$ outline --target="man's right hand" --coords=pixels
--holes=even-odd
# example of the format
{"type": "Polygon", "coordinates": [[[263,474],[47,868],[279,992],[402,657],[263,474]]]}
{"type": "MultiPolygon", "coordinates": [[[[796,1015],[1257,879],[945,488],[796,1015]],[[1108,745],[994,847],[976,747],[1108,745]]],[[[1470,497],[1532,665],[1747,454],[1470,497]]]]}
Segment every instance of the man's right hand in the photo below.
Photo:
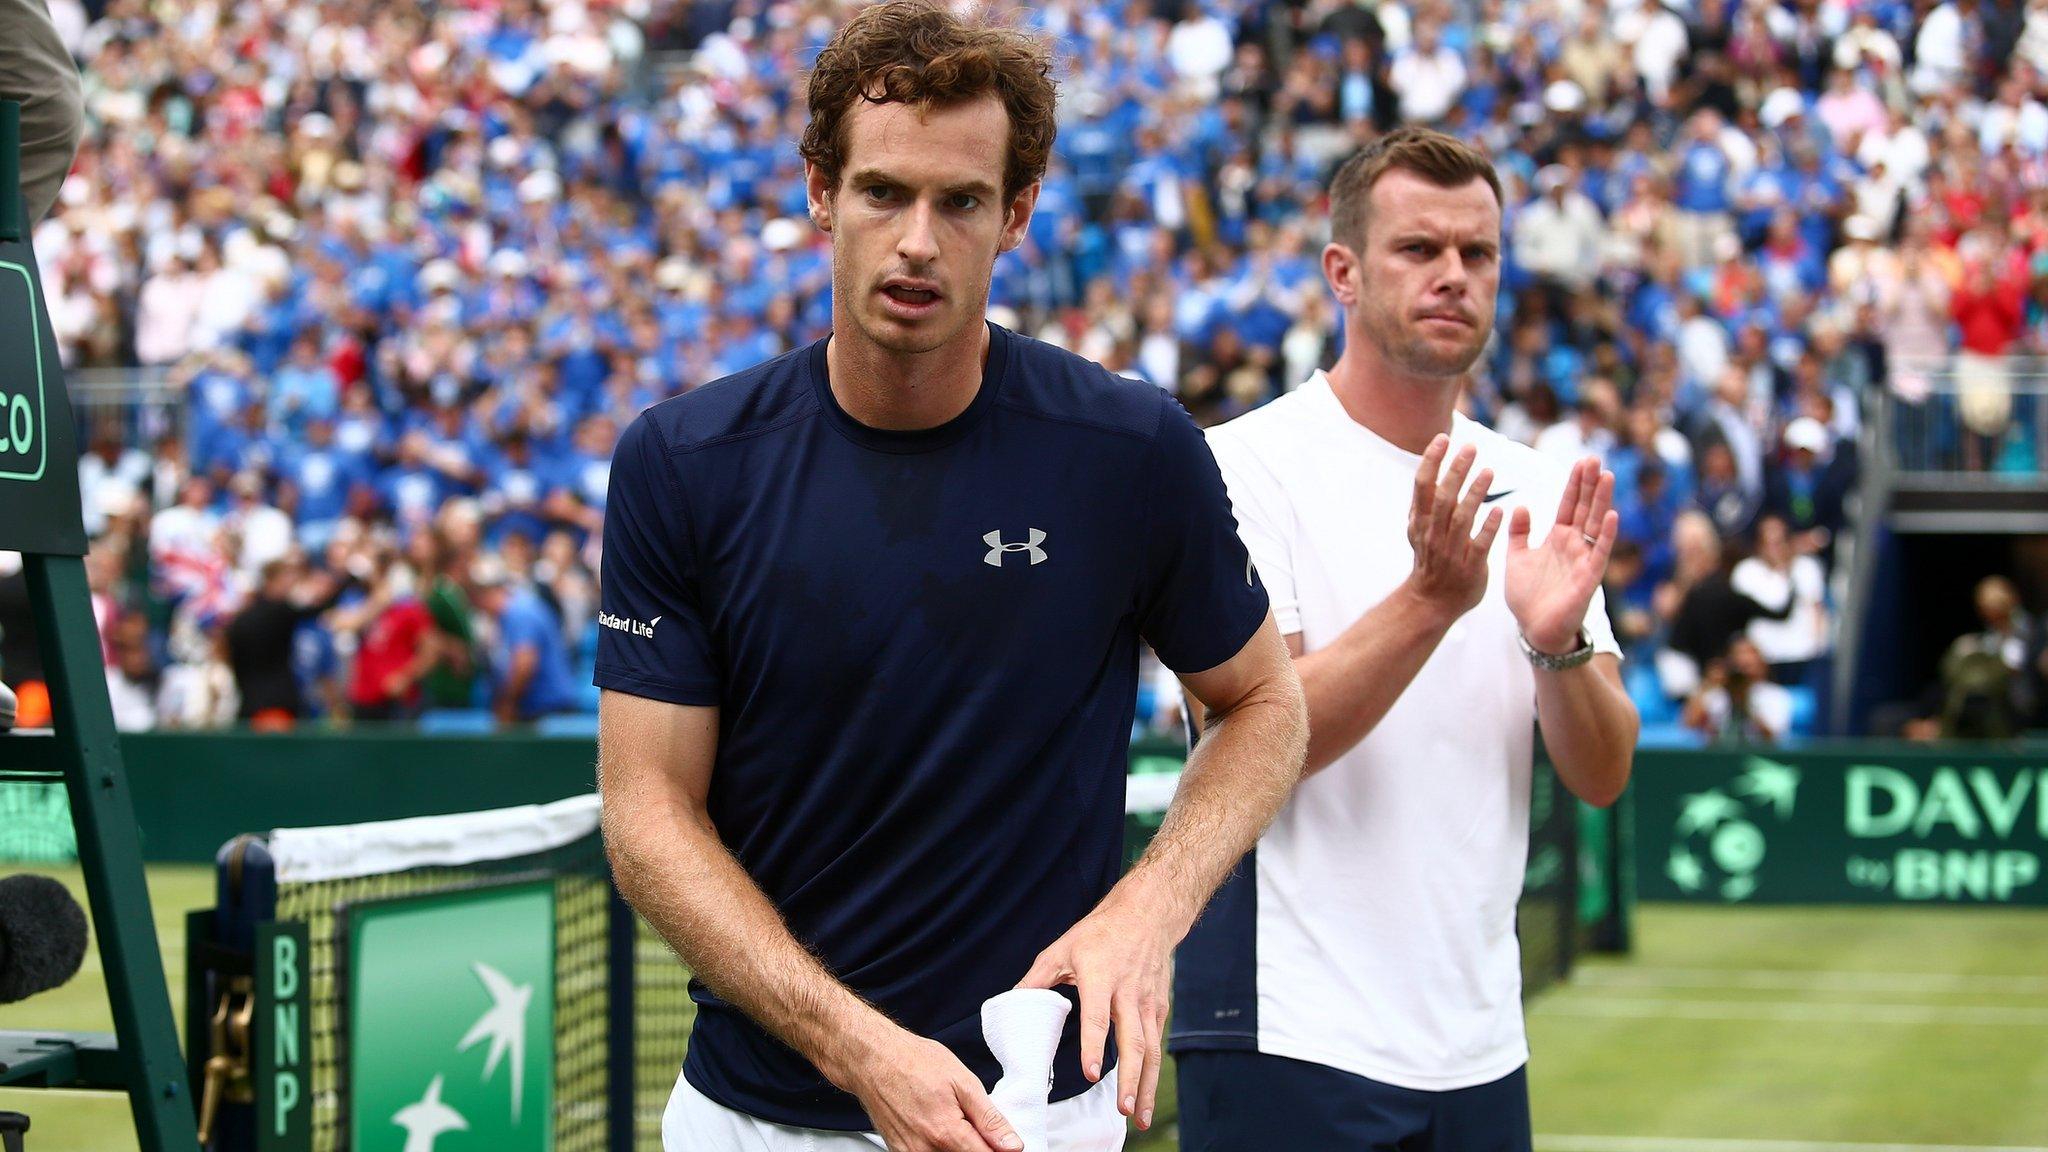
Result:
{"type": "Polygon", "coordinates": [[[1460,448],[1445,471],[1442,466],[1450,446],[1449,436],[1438,435],[1426,449],[1415,477],[1407,535],[1414,553],[1414,565],[1405,588],[1419,600],[1441,613],[1446,625],[1472,609],[1482,599],[1489,577],[1488,554],[1504,518],[1501,507],[1491,508],[1475,536],[1472,527],[1494,476],[1490,469],[1481,469],[1468,487],[1465,482],[1477,455],[1472,444],[1460,448]]]}
{"type": "Polygon", "coordinates": [[[859,1099],[890,1152],[1019,1152],[1024,1142],[997,1109],[972,1072],[944,1045],[891,1026],[891,1033],[868,1047],[859,1059],[860,1066],[844,1078],[841,1085],[859,1099]]]}

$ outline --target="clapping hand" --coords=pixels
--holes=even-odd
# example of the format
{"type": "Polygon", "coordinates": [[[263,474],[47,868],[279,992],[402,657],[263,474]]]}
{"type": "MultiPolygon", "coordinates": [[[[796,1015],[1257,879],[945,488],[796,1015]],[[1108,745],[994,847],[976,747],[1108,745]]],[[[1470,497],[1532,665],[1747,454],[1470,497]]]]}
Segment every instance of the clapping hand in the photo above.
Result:
{"type": "Polygon", "coordinates": [[[1527,508],[1517,508],[1509,519],[1506,600],[1529,645],[1554,656],[1574,649],[1594,592],[1600,587],[1618,531],[1619,515],[1612,509],[1614,476],[1589,457],[1574,464],[1560,503],[1556,521],[1539,546],[1530,545],[1532,517],[1527,508]]]}
{"type": "Polygon", "coordinates": [[[1483,597],[1489,576],[1487,557],[1503,519],[1500,507],[1490,510],[1475,536],[1473,526],[1492,481],[1492,470],[1481,469],[1468,486],[1466,481],[1477,455],[1472,445],[1461,446],[1446,470],[1442,467],[1450,446],[1449,436],[1438,435],[1426,449],[1415,477],[1407,534],[1415,559],[1407,585],[1420,599],[1441,609],[1446,624],[1475,607],[1483,597]]]}

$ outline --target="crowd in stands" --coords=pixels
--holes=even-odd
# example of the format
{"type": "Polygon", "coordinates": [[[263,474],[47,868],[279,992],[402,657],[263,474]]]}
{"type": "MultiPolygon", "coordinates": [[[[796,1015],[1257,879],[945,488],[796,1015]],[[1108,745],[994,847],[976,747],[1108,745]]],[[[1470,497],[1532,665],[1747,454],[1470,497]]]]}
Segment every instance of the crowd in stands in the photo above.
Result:
{"type": "MultiPolygon", "coordinates": [[[[599,533],[613,440],[644,406],[818,338],[829,323],[829,243],[807,223],[799,157],[803,69],[850,7],[831,0],[235,0],[53,0],[52,9],[84,69],[89,132],[58,209],[34,233],[52,318],[67,366],[161,368],[185,400],[179,429],[147,444],[119,423],[93,428],[82,474],[109,680],[128,728],[485,710],[501,721],[589,711],[599,533]]],[[[1863,416],[1886,390],[1926,415],[1957,467],[2019,467],[2033,450],[2004,357],[2048,345],[2048,0],[1691,0],[1345,0],[1049,1],[1016,15],[1057,42],[1063,64],[1060,145],[1023,247],[997,265],[993,319],[1174,391],[1204,424],[1241,414],[1333,360],[1343,334],[1320,274],[1328,175],[1347,153],[1398,122],[1435,125],[1488,147],[1506,186],[1507,261],[1496,340],[1464,400],[1470,413],[1562,460],[1592,452],[1616,473],[1623,535],[1606,593],[1650,721],[1768,740],[1810,725],[1832,637],[1830,580],[1847,537],[1863,416]],[[1937,375],[1965,382],[1959,407],[1929,393],[1937,375]]],[[[1171,723],[1171,691],[1148,691],[1139,723],[1171,723]]]]}

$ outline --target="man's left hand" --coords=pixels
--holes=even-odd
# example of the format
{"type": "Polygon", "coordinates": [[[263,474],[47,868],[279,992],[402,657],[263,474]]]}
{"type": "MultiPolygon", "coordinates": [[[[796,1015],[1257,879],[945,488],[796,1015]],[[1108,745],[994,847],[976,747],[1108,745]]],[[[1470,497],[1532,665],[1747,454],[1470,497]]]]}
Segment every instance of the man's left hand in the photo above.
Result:
{"type": "Polygon", "coordinates": [[[1176,941],[1156,917],[1143,915],[1135,902],[1114,892],[1103,904],[1040,953],[1018,988],[1049,988],[1072,983],[1079,993],[1081,1062],[1090,1082],[1101,1080],[1108,1029],[1113,1022],[1117,1033],[1119,1112],[1135,1118],[1141,1130],[1151,1128],[1170,994],[1172,952],[1176,941]]]}
{"type": "Polygon", "coordinates": [[[1526,507],[1516,508],[1509,520],[1505,594],[1508,605],[1530,646],[1555,656],[1574,649],[1594,592],[1599,588],[1618,532],[1619,515],[1612,509],[1614,476],[1589,457],[1574,465],[1561,500],[1556,521],[1539,547],[1530,545],[1531,514],[1526,507]]]}

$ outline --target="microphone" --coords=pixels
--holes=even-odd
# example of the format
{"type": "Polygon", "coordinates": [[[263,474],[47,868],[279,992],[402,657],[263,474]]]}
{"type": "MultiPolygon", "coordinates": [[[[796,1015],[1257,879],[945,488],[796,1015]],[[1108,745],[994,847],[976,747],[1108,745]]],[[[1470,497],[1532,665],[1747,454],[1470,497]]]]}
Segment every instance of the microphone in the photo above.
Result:
{"type": "Polygon", "coordinates": [[[0,733],[6,733],[14,727],[17,716],[17,699],[15,693],[0,681],[0,733]]]}
{"type": "Polygon", "coordinates": [[[61,883],[47,877],[24,874],[0,879],[0,1004],[12,1003],[63,984],[80,970],[88,941],[88,923],[84,911],[61,883]]]}

